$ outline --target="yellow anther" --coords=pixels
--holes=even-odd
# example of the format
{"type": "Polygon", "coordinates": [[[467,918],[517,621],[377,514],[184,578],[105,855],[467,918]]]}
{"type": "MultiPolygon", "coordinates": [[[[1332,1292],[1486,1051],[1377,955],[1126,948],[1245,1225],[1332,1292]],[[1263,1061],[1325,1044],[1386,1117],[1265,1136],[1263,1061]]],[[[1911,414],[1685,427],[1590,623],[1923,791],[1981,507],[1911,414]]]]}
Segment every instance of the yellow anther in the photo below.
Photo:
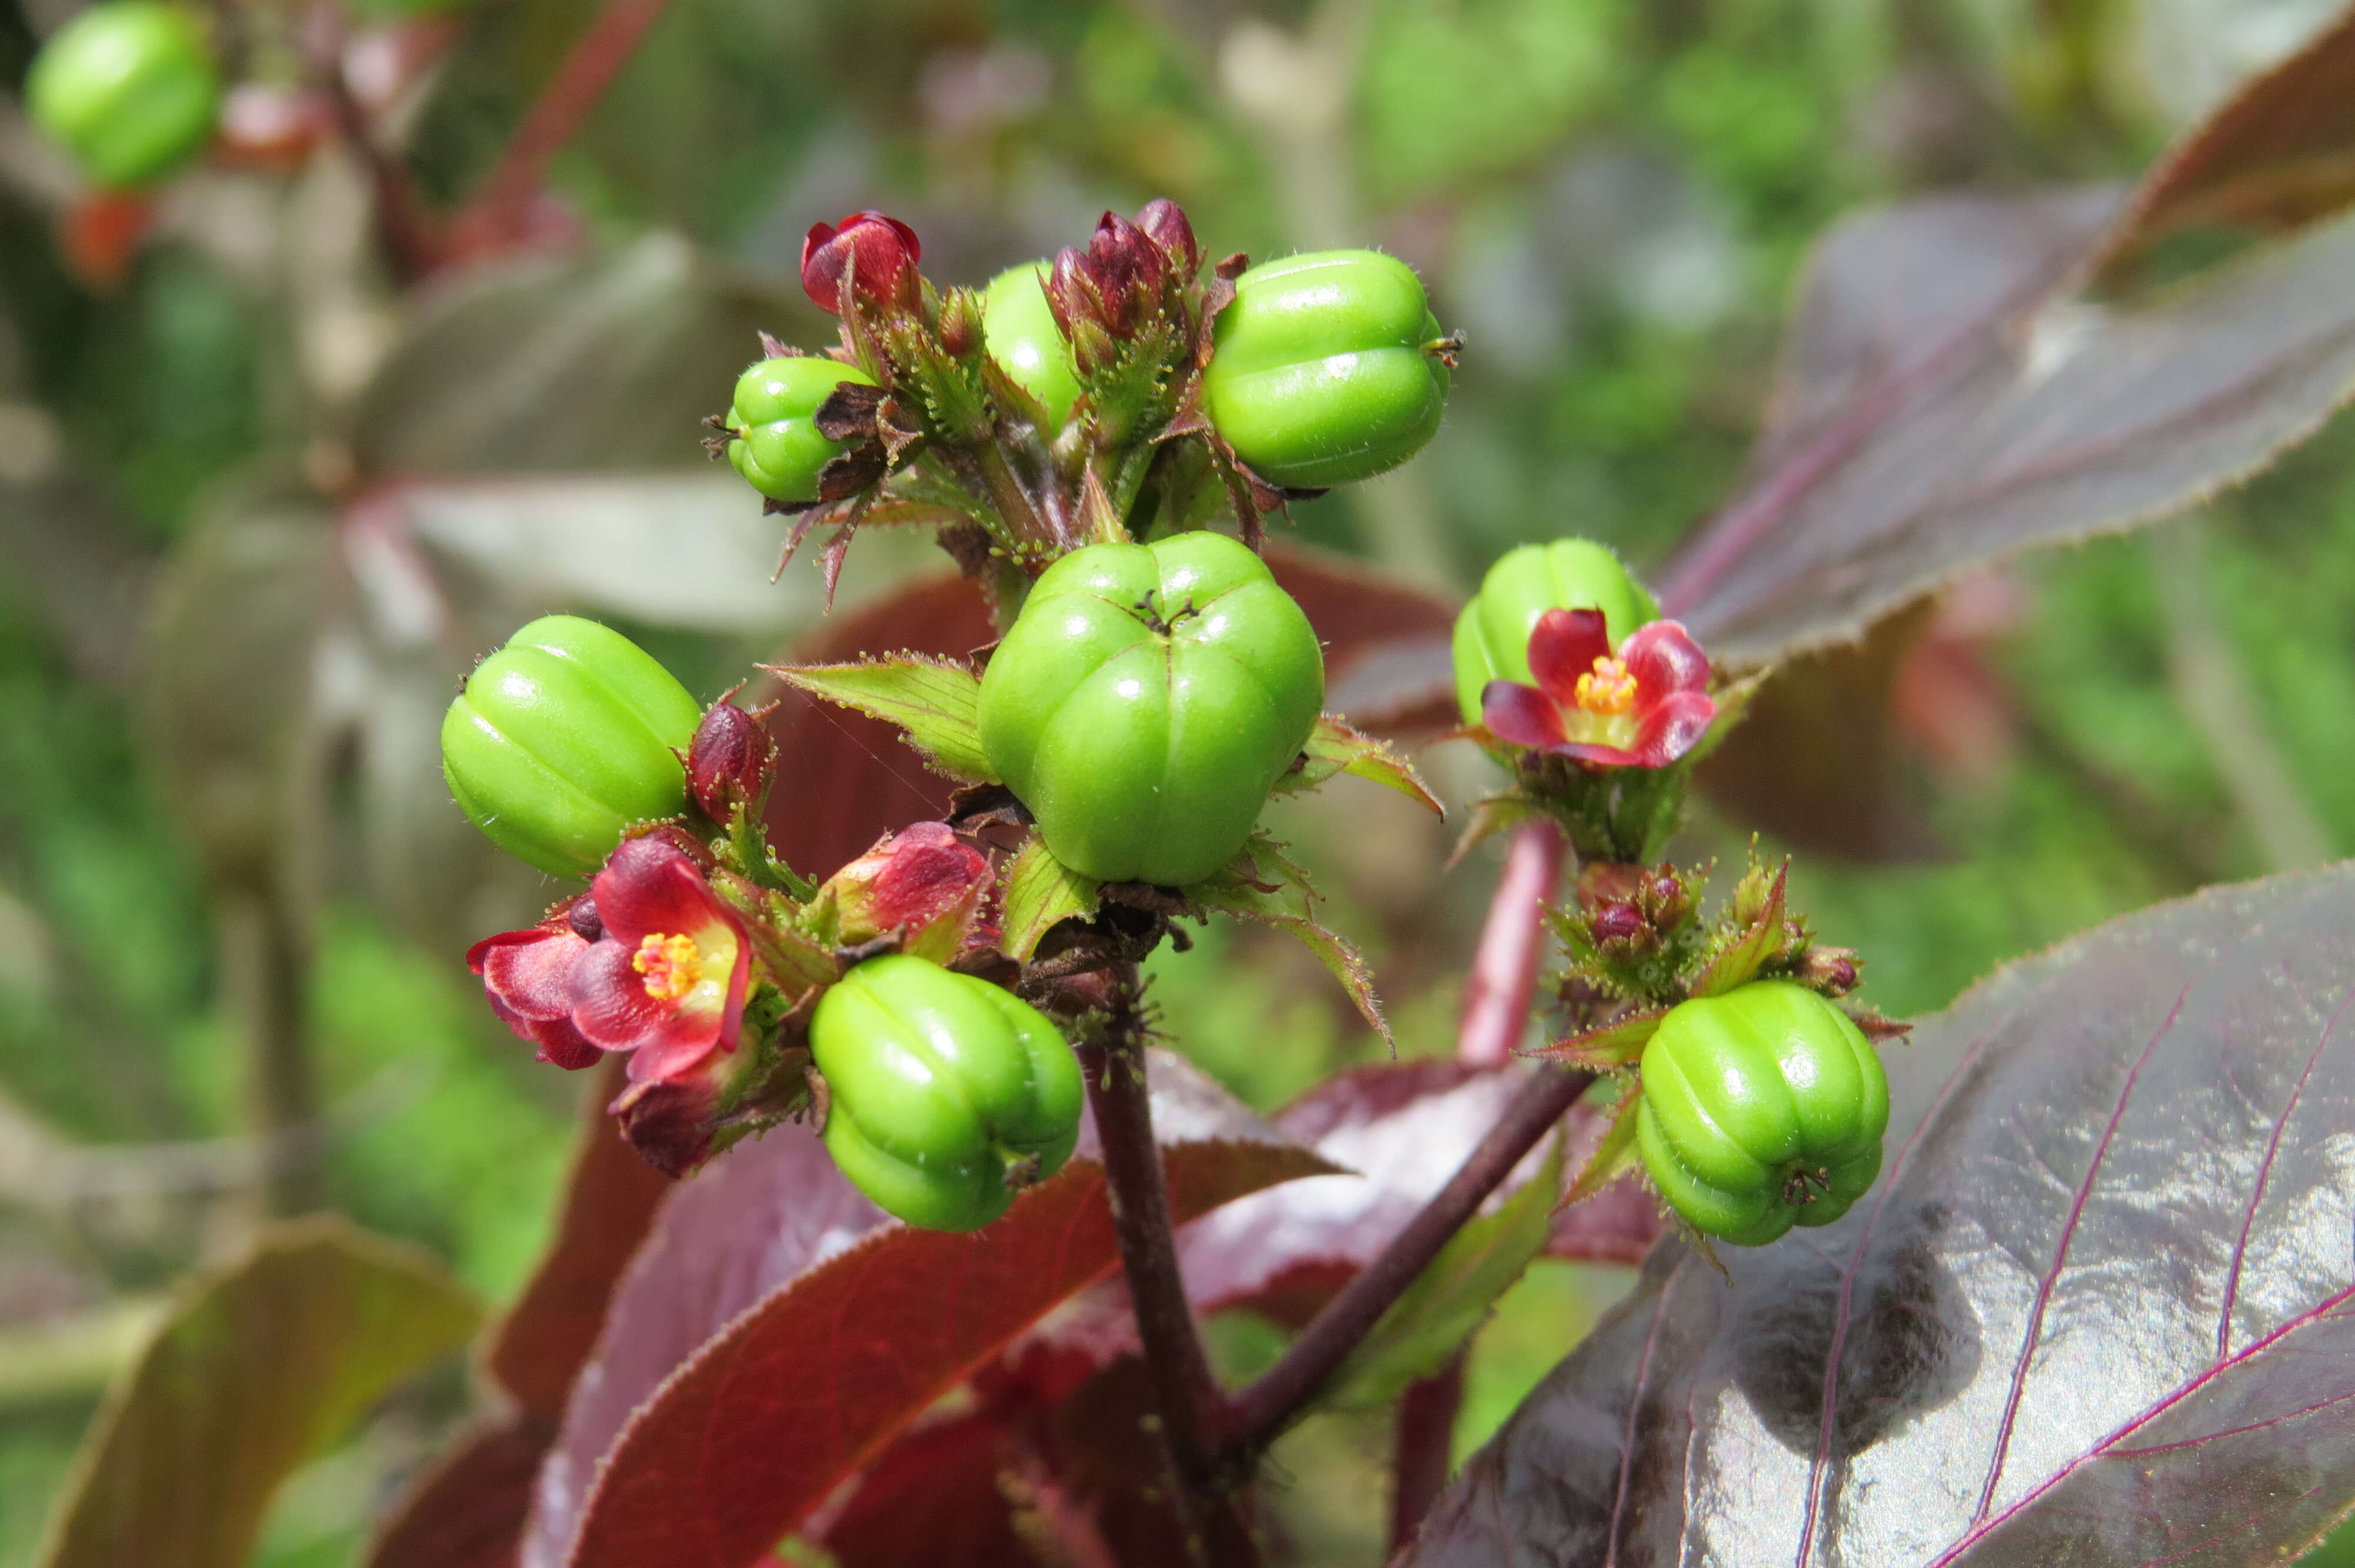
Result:
{"type": "Polygon", "coordinates": [[[634,969],[644,977],[646,994],[659,1001],[676,1001],[692,991],[702,980],[703,961],[699,947],[692,937],[655,933],[645,937],[632,960],[634,969]]]}
{"type": "Polygon", "coordinates": [[[1621,660],[1608,655],[1597,658],[1591,672],[1579,677],[1573,693],[1577,707],[1599,716],[1621,716],[1632,712],[1636,699],[1636,681],[1621,660]]]}

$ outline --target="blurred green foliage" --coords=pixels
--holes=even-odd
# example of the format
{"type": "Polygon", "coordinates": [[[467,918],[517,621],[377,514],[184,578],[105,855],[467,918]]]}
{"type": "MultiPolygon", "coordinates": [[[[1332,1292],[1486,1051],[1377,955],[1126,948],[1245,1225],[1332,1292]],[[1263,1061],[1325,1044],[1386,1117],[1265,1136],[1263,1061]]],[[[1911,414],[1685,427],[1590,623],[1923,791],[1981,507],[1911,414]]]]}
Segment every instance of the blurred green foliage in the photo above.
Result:
{"type": "MultiPolygon", "coordinates": [[[[678,0],[555,167],[555,185],[600,242],[672,227],[756,270],[789,270],[808,223],[872,204],[913,220],[940,276],[967,281],[1083,236],[1097,211],[1166,194],[1183,201],[1212,253],[1376,241],[1415,261],[1471,344],[1441,439],[1399,478],[1298,508],[1305,536],[1465,585],[1511,544],[1578,531],[1652,564],[1733,488],[1766,395],[1783,308],[1812,238],[1850,205],[1927,189],[2132,173],[2163,141],[2168,91],[2136,76],[2133,0],[2055,8],[1880,0],[1273,0],[1260,7],[1030,0],[678,0]]],[[[104,513],[40,509],[48,493],[0,461],[17,520],[0,538],[0,1097],[59,1137],[105,1148],[221,1139],[240,1131],[243,1065],[219,989],[204,886],[165,809],[177,782],[145,765],[131,670],[140,629],[64,602],[24,565],[42,536],[146,564],[172,547],[206,493],[253,462],[303,452],[333,421],[272,283],[171,230],[112,292],[80,289],[57,261],[50,217],[15,185],[0,191],[0,459],[20,429],[48,432],[104,513]]],[[[2146,541],[2128,537],[2021,563],[2022,609],[1977,645],[2009,715],[1972,758],[1905,754],[1898,771],[1939,853],[1910,864],[1857,864],[1811,847],[1794,888],[1827,938],[1867,947],[1871,999],[1898,1014],[1937,1008],[1996,962],[2148,901],[2267,868],[2228,781],[2183,706],[2146,541]]],[[[572,1081],[529,1063],[447,948],[431,949],[370,902],[346,823],[333,833],[310,991],[333,1202],[367,1224],[432,1245],[494,1298],[511,1291],[541,1245],[571,1133],[572,1081]]],[[[2217,510],[2209,539],[2210,591],[2256,716],[2334,849],[2355,845],[2355,780],[2344,715],[2355,706],[2355,440],[2341,428],[2217,510]]],[[[1444,838],[1346,790],[1283,823],[1337,891],[1338,920],[1373,956],[1409,1054],[1451,1049],[1455,981],[1485,889],[1481,859],[1434,885],[1444,838]]],[[[1272,1108],[1376,1046],[1292,944],[1220,927],[1152,966],[1164,1029],[1256,1106],[1272,1108]]],[[[155,1290],[202,1251],[215,1210],[183,1193],[102,1224],[0,1190],[0,1335],[155,1290]]],[[[432,196],[453,202],[475,185],[591,9],[577,0],[483,0],[416,111],[405,153],[432,196]]],[[[1507,1298],[1473,1355],[1458,1451],[1490,1431],[1625,1282],[1625,1271],[1541,1264],[1507,1298]]],[[[409,1409],[296,1480],[263,1557],[278,1567],[348,1561],[386,1472],[415,1459],[432,1413],[409,1409]]],[[[1385,1428],[1335,1416],[1287,1438],[1285,1516],[1317,1561],[1364,1558],[1385,1428]]],[[[15,1402],[0,1388],[0,1568],[27,1561],[89,1400],[15,1402]]],[[[1749,824],[1703,810],[1679,853],[1738,860],[1749,824]]],[[[727,669],[740,647],[671,630],[657,640],[681,673],[727,669]]],[[[1221,1356],[1239,1372],[1272,1352],[1266,1325],[1222,1325],[1221,1356]]],[[[32,27],[0,3],[0,67],[20,70],[32,27]]],[[[1476,786],[1476,762],[1436,758],[1462,790],[1476,786]]],[[[2219,1],[2197,25],[2227,28],[2247,10],[2219,1]]]]}

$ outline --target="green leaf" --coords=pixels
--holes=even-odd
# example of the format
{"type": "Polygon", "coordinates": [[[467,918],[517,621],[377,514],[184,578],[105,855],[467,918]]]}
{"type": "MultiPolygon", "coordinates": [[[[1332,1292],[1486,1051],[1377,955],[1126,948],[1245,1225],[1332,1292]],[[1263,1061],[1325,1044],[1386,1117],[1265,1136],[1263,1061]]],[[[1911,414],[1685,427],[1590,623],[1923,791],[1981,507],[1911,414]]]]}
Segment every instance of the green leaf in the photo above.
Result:
{"type": "Polygon", "coordinates": [[[1530,1056],[1604,1072],[1635,1063],[1668,1012],[1663,1007],[1635,1012],[1584,1033],[1526,1053],[1530,1056]]]}
{"type": "Polygon", "coordinates": [[[277,1486],[302,1462],[324,1450],[391,1388],[470,1337],[481,1314],[476,1302],[427,1254],[365,1234],[340,1219],[315,1218],[267,1228],[242,1257],[184,1287],[160,1330],[114,1388],[91,1429],[37,1560],[41,1568],[112,1568],[129,1563],[173,1564],[175,1568],[240,1568],[277,1486]]]}
{"type": "Polygon", "coordinates": [[[1485,1320],[1497,1300],[1542,1251],[1551,1232],[1550,1215],[1561,1182],[1564,1154],[1558,1138],[1537,1175],[1511,1195],[1497,1212],[1468,1222],[1375,1325],[1318,1400],[1326,1407],[1353,1409],[1379,1406],[1396,1397],[1410,1383],[1441,1371],[1485,1320]]]}
{"type": "Polygon", "coordinates": [[[935,770],[969,782],[1000,783],[981,745],[976,721],[980,679],[963,662],[902,652],[881,659],[843,664],[761,667],[789,683],[819,697],[896,725],[907,732],[907,739],[935,770]]]}
{"type": "Polygon", "coordinates": [[[1565,1208],[1594,1195],[1639,1166],[1641,1158],[1637,1139],[1637,1115],[1642,1097],[1641,1083],[1631,1078],[1625,1081],[1620,1100],[1601,1139],[1556,1208],[1565,1208]]]}
{"type": "Polygon", "coordinates": [[[1233,863],[1217,876],[1184,888],[1187,898],[1202,911],[1224,913],[1284,929],[1297,937],[1341,982],[1366,1020],[1395,1052],[1395,1042],[1373,988],[1370,969],[1354,946],[1315,918],[1315,896],[1302,870],[1284,857],[1263,833],[1255,833],[1233,863]]]}
{"type": "Polygon", "coordinates": [[[1303,766],[1279,779],[1271,792],[1279,796],[1304,792],[1316,788],[1338,774],[1348,773],[1371,780],[1413,799],[1444,819],[1446,810],[1407,761],[1383,741],[1357,731],[1338,716],[1322,715],[1305,747],[1303,766]]]}
{"type": "Polygon", "coordinates": [[[1099,905],[1098,883],[1063,866],[1047,849],[1042,839],[1033,833],[1015,857],[1006,874],[1001,949],[1018,962],[1028,962],[1046,933],[1063,919],[1092,916],[1099,905]]]}

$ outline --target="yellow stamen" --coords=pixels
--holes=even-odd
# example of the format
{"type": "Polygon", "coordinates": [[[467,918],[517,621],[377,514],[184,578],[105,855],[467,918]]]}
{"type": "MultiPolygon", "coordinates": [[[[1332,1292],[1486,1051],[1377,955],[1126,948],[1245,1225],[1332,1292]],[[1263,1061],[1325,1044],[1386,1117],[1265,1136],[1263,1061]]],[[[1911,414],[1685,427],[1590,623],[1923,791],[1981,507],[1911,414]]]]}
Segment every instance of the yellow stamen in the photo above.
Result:
{"type": "Polygon", "coordinates": [[[659,1001],[676,1001],[691,991],[702,980],[703,960],[699,947],[691,936],[654,933],[644,938],[632,961],[634,969],[644,977],[646,994],[659,1001]]]}
{"type": "Polygon", "coordinates": [[[1636,682],[1621,660],[1607,655],[1596,658],[1592,672],[1579,676],[1574,691],[1574,702],[1579,708],[1599,716],[1610,717],[1625,715],[1633,711],[1636,696],[1636,682]]]}

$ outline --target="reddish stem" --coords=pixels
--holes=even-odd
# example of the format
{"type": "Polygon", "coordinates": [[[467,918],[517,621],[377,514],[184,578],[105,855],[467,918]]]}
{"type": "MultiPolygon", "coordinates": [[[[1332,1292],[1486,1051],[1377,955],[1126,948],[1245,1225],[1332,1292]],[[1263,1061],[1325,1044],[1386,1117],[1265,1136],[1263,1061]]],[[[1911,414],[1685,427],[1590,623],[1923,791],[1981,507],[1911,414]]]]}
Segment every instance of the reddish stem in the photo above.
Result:
{"type": "Polygon", "coordinates": [[[1549,820],[1526,823],[1513,832],[1466,986],[1458,1041],[1458,1060],[1480,1066],[1500,1065],[1509,1059],[1529,1012],[1544,943],[1543,908],[1559,885],[1566,847],[1561,829],[1549,820]]]}
{"type": "Polygon", "coordinates": [[[1164,1443],[1181,1489],[1181,1510],[1193,1534],[1193,1556],[1220,1568],[1253,1568],[1258,1549],[1229,1485],[1235,1472],[1222,1468],[1216,1436],[1223,1400],[1194,1322],[1176,1251],[1172,1216],[1153,1126],[1136,1002],[1139,988],[1135,967],[1128,964],[1116,972],[1111,1017],[1082,1055],[1123,1262],[1164,1443]]]}
{"type": "Polygon", "coordinates": [[[1295,1419],[1371,1329],[1534,1146],[1543,1139],[1593,1082],[1591,1072],[1547,1065],[1529,1078],[1507,1113],[1440,1192],[1397,1234],[1385,1249],[1315,1317],[1274,1367],[1230,1400],[1224,1423],[1228,1450],[1239,1457],[1254,1454],[1295,1419]]]}
{"type": "Polygon", "coordinates": [[[1394,1558],[1414,1541],[1430,1509],[1444,1488],[1449,1474],[1454,1431],[1465,1393],[1465,1361],[1461,1354],[1442,1371],[1408,1387],[1397,1410],[1389,1553],[1394,1558]]]}
{"type": "Polygon", "coordinates": [[[316,0],[304,19],[304,44],[308,75],[327,99],[339,138],[368,174],[378,228],[394,273],[401,282],[410,282],[429,272],[440,259],[441,246],[436,228],[406,164],[378,143],[365,111],[353,93],[344,73],[343,60],[346,35],[341,0],[316,0]]]}
{"type": "Polygon", "coordinates": [[[521,209],[541,186],[550,159],[573,135],[668,6],[671,0],[610,0],[550,77],[471,206],[480,211],[521,209]]]}

